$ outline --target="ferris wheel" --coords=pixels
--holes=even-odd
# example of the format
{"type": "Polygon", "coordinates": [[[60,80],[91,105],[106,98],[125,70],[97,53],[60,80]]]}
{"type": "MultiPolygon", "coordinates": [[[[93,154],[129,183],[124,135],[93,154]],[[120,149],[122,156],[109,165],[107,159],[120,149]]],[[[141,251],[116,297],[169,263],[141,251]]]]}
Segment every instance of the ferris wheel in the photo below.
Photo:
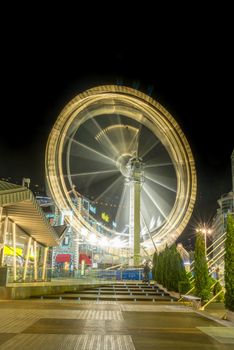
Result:
{"type": "Polygon", "coordinates": [[[171,245],[183,231],[192,213],[196,195],[196,175],[194,161],[190,147],[180,127],[171,115],[157,102],[143,93],[128,87],[111,85],[96,87],[78,95],[66,105],[60,114],[49,136],[46,153],[46,177],[50,192],[56,204],[60,210],[71,210],[74,214],[70,223],[78,232],[86,231],[88,237],[93,237],[101,246],[109,243],[112,247],[121,246],[131,249],[134,242],[134,225],[138,227],[139,235],[138,240],[140,245],[151,253],[155,248],[162,249],[166,244],[171,245]]]}

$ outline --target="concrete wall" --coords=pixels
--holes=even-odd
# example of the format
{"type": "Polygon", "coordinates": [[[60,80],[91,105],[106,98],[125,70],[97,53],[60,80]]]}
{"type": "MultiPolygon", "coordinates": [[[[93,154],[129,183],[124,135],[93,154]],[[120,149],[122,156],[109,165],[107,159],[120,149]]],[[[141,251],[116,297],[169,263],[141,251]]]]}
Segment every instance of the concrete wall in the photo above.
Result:
{"type": "Polygon", "coordinates": [[[40,296],[52,294],[61,294],[67,292],[77,292],[81,290],[95,288],[100,286],[104,284],[95,284],[69,285],[53,285],[39,286],[37,282],[37,285],[33,286],[23,286],[23,285],[12,287],[0,287],[0,300],[22,299],[26,299],[35,296],[40,296]]]}

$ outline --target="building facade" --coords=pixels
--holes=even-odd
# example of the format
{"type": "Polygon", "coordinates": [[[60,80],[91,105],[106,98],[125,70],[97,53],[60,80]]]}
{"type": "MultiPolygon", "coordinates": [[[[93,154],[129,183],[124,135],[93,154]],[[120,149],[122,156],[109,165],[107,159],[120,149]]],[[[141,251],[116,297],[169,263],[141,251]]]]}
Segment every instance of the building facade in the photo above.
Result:
{"type": "Polygon", "coordinates": [[[227,225],[227,216],[230,212],[234,217],[234,149],[231,156],[232,181],[232,191],[226,194],[222,195],[220,199],[217,201],[218,205],[217,211],[212,223],[213,233],[214,231],[213,240],[213,263],[212,268],[217,271],[217,277],[222,278],[224,273],[224,261],[225,245],[225,241],[226,237],[225,236],[227,225]]]}

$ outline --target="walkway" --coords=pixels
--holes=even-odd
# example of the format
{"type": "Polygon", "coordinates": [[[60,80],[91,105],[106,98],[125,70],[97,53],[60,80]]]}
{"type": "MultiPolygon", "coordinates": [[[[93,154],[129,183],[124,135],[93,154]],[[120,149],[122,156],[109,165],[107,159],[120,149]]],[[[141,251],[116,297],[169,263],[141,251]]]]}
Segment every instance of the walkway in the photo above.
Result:
{"type": "Polygon", "coordinates": [[[153,350],[157,349],[172,350],[178,349],[183,350],[207,349],[212,350],[231,350],[234,346],[234,327],[226,327],[200,315],[189,308],[174,302],[159,302],[155,303],[149,302],[86,301],[64,300],[38,300],[0,301],[0,349],[49,350],[55,349],[78,350],[153,350]]]}

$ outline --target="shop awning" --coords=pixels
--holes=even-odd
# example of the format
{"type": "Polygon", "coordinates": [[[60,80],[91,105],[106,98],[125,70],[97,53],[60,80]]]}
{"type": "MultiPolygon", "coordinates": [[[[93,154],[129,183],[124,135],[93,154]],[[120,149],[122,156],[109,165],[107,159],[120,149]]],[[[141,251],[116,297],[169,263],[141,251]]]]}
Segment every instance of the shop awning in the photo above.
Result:
{"type": "Polygon", "coordinates": [[[92,265],[92,259],[91,261],[90,257],[83,253],[80,253],[79,258],[79,263],[83,262],[81,261],[84,260],[86,265],[92,265]]]}
{"type": "Polygon", "coordinates": [[[71,260],[71,255],[69,254],[57,254],[56,258],[56,262],[70,262],[71,260]]]}

